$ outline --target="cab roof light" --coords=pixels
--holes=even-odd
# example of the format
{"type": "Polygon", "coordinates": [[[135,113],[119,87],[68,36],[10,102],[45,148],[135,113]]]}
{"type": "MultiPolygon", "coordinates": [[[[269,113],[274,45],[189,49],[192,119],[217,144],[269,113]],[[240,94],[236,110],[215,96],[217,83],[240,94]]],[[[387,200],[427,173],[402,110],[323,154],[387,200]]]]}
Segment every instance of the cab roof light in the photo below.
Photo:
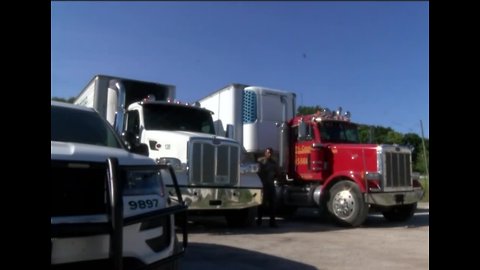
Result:
{"type": "Polygon", "coordinates": [[[335,111],[331,111],[331,110],[327,108],[323,108],[315,113],[313,118],[312,120],[317,122],[321,122],[323,120],[335,120],[346,121],[350,121],[351,117],[351,113],[349,111],[345,111],[342,115],[342,107],[340,107],[335,111]]]}

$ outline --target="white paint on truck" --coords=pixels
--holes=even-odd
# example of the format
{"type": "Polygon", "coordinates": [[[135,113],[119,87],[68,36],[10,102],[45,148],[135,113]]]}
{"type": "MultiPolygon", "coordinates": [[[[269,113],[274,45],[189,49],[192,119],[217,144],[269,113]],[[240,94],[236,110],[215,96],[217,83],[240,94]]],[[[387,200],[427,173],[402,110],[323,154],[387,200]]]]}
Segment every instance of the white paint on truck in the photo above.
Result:
{"type": "Polygon", "coordinates": [[[295,98],[295,94],[291,92],[273,89],[257,86],[251,86],[235,83],[226,86],[203,98],[198,101],[203,107],[213,112],[213,118],[217,134],[234,138],[242,145],[247,153],[262,153],[265,148],[279,146],[279,131],[273,127],[293,117],[296,109],[295,98]]]}

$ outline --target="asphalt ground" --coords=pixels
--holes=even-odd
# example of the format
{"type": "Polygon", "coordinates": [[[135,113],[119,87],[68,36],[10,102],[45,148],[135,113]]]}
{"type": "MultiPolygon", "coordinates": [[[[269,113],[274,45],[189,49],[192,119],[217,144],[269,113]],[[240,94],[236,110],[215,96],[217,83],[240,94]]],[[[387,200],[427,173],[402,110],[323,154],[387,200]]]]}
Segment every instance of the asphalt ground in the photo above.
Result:
{"type": "Polygon", "coordinates": [[[295,270],[331,269],[348,270],[368,269],[373,270],[429,269],[429,203],[419,203],[417,211],[411,219],[405,222],[387,222],[380,213],[371,213],[365,223],[360,228],[343,228],[323,219],[312,209],[299,209],[296,215],[288,219],[278,219],[279,228],[270,228],[266,219],[261,227],[256,226],[242,229],[229,228],[223,218],[217,217],[198,217],[189,223],[189,243],[185,256],[181,259],[180,270],[216,269],[244,270],[271,269],[280,270],[284,269],[295,270]]]}

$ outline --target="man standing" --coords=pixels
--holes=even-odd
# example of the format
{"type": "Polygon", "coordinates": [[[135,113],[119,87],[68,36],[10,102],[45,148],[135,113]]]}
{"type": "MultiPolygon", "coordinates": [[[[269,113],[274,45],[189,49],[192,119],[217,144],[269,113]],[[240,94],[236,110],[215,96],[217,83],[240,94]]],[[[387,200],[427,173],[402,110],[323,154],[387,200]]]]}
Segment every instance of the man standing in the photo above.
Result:
{"type": "Polygon", "coordinates": [[[276,211],[276,193],[275,188],[274,181],[279,174],[279,169],[277,164],[272,158],[273,150],[269,147],[264,151],[264,156],[259,158],[258,160],[260,167],[258,174],[261,179],[263,186],[263,197],[262,206],[260,206],[258,210],[257,225],[261,225],[264,212],[266,209],[269,213],[270,217],[270,221],[269,223],[270,227],[278,227],[276,223],[275,217],[276,211]]]}

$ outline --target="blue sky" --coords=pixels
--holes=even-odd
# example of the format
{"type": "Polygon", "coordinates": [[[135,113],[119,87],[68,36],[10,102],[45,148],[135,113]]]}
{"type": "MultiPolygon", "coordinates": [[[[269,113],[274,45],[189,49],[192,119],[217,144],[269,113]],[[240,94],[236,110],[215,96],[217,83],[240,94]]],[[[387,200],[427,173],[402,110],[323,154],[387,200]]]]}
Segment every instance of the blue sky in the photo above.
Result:
{"type": "Polygon", "coordinates": [[[195,101],[228,84],[234,82],[292,91],[297,94],[297,105],[336,108],[340,106],[352,113],[352,121],[364,124],[392,127],[396,132],[421,134],[420,119],[423,123],[425,137],[429,138],[429,3],[416,1],[402,2],[317,2],[313,1],[303,2],[239,2],[51,2],[51,96],[67,98],[76,96],[95,74],[103,74],[176,85],[178,99],[186,102],[195,101]]]}

